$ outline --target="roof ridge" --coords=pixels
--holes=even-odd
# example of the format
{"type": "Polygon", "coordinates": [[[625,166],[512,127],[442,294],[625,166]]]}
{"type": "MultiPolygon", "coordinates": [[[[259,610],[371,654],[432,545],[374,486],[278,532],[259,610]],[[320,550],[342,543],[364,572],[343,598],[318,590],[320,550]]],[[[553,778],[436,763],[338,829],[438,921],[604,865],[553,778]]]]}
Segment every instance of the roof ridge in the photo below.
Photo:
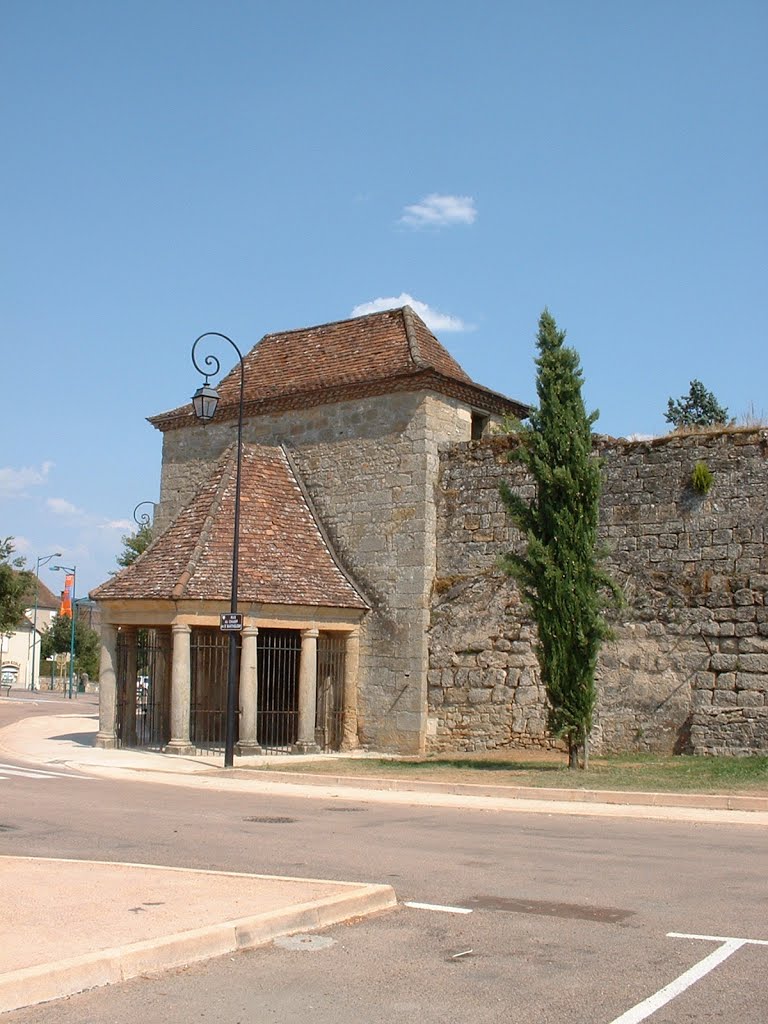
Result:
{"type": "Polygon", "coordinates": [[[287,442],[281,442],[279,447],[301,494],[306,503],[311,516],[331,559],[349,584],[370,609],[371,603],[365,594],[341,562],[327,533],[325,527],[295,463],[290,453],[287,442]]]}
{"type": "MultiPolygon", "coordinates": [[[[257,344],[267,338],[280,337],[288,335],[304,333],[310,331],[328,327],[333,327],[359,320],[380,317],[386,314],[390,314],[400,312],[407,307],[392,307],[387,309],[377,310],[371,313],[362,314],[352,317],[345,317],[336,321],[324,322],[286,330],[268,332],[264,334],[257,344]]],[[[250,354],[256,346],[253,346],[249,351],[250,354]]]]}
{"type": "Polygon", "coordinates": [[[411,358],[414,364],[421,368],[425,368],[429,365],[422,357],[412,318],[417,315],[410,305],[405,304],[401,309],[407,342],[411,358]]]}
{"type": "Polygon", "coordinates": [[[232,477],[231,454],[235,446],[234,442],[222,454],[219,460],[221,468],[221,476],[219,482],[211,499],[206,517],[186,566],[182,571],[171,593],[172,600],[182,598],[183,592],[193,575],[199,558],[205,545],[210,537],[215,519],[214,511],[220,503],[224,492],[232,477]]]}

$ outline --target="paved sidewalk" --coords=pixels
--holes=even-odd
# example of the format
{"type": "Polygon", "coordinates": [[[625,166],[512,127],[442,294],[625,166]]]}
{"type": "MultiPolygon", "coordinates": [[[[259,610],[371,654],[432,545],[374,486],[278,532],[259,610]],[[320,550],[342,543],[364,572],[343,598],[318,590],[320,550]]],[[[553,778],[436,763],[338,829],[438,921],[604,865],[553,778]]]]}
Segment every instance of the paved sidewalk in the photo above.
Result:
{"type": "Polygon", "coordinates": [[[3,940],[0,944],[0,1013],[98,987],[264,944],[279,936],[324,927],[397,905],[391,886],[203,871],[119,863],[0,856],[3,940]]]}

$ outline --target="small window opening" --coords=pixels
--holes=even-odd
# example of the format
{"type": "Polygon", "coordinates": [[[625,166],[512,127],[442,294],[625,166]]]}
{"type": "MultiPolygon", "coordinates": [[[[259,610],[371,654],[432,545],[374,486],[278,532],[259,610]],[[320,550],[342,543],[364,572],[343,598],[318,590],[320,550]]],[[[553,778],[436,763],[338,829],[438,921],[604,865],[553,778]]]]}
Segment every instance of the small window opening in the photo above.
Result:
{"type": "Polygon", "coordinates": [[[489,415],[473,411],[471,415],[471,440],[480,440],[484,435],[490,419],[489,415]]]}

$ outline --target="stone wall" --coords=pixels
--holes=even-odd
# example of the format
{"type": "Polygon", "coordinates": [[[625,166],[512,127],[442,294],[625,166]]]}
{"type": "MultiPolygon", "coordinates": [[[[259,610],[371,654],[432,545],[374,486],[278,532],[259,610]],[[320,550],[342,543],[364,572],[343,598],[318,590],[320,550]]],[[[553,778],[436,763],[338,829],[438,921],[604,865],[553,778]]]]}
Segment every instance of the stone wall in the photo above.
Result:
{"type": "MultiPolygon", "coordinates": [[[[744,753],[768,748],[768,431],[760,429],[666,437],[641,444],[603,439],[597,443],[603,462],[604,487],[601,508],[601,535],[608,552],[607,567],[626,595],[626,606],[612,617],[615,637],[603,647],[598,668],[599,699],[592,740],[596,751],[640,750],[744,753]],[[704,460],[714,476],[708,495],[698,495],[689,484],[695,462],[704,460]]],[[[548,745],[544,696],[533,651],[535,632],[514,584],[496,569],[498,556],[521,542],[509,525],[497,490],[502,477],[529,497],[534,491],[519,466],[508,462],[508,438],[448,447],[441,454],[437,515],[437,558],[429,636],[428,746],[436,750],[548,745]]]]}
{"type": "MultiPolygon", "coordinates": [[[[372,607],[361,631],[359,702],[360,741],[377,749],[416,752],[424,748],[426,725],[427,637],[431,589],[435,568],[435,493],[439,467],[438,442],[466,441],[471,435],[471,410],[460,403],[431,393],[402,393],[253,418],[244,424],[244,441],[270,444],[287,443],[324,527],[343,565],[363,590],[372,607]]],[[[208,466],[235,437],[234,424],[193,426],[165,433],[160,501],[156,522],[162,529],[193,495],[207,473],[208,466]]]]}

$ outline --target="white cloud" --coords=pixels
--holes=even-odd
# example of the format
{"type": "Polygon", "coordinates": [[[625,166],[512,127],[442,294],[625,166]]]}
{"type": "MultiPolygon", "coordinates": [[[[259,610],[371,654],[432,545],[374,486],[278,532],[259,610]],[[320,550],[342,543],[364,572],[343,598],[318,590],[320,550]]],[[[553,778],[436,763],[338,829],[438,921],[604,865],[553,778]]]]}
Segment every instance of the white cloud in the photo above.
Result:
{"type": "Polygon", "coordinates": [[[649,441],[653,439],[657,436],[653,434],[637,433],[633,433],[626,436],[626,440],[633,442],[649,441]]]}
{"type": "Polygon", "coordinates": [[[127,519],[108,520],[100,524],[100,529],[117,530],[130,530],[132,531],[136,529],[135,523],[127,519]]]}
{"type": "Polygon", "coordinates": [[[354,307],[351,313],[352,317],[360,316],[408,305],[415,311],[432,331],[457,332],[472,330],[472,326],[466,323],[459,318],[433,309],[425,303],[413,298],[409,293],[402,293],[396,297],[379,297],[369,302],[360,304],[354,307]]]}
{"type": "Polygon", "coordinates": [[[89,518],[85,512],[70,502],[62,498],[48,498],[46,501],[47,508],[55,515],[76,522],[82,522],[89,518]]]}
{"type": "Polygon", "coordinates": [[[52,461],[44,461],[39,468],[31,467],[24,467],[17,469],[10,467],[0,468],[0,497],[23,497],[27,492],[28,488],[46,483],[48,475],[54,464],[52,461]]]}
{"type": "Polygon", "coordinates": [[[477,212],[473,197],[467,196],[442,195],[433,193],[423,198],[420,202],[405,207],[399,222],[412,227],[441,227],[459,224],[471,224],[476,220],[477,212]]]}

